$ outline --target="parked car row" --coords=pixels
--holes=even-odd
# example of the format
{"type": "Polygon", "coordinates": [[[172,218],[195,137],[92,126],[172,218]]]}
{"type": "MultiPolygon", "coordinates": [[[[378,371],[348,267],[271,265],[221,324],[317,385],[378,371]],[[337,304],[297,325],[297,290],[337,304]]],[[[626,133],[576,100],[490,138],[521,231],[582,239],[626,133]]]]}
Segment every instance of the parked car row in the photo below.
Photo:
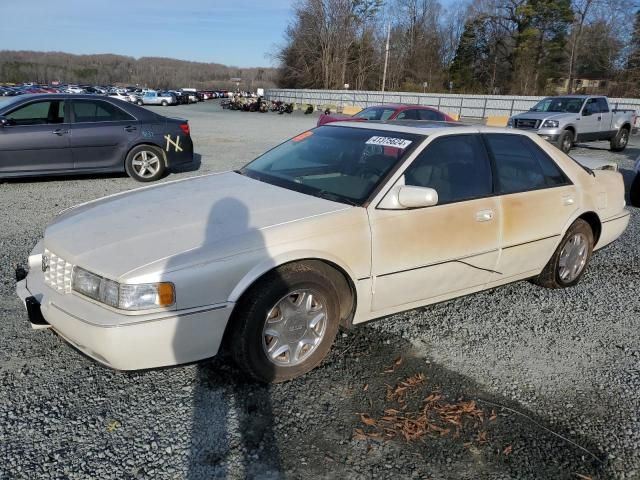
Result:
{"type": "Polygon", "coordinates": [[[234,93],[227,90],[198,90],[194,88],[188,88],[157,90],[132,86],[105,86],[65,84],[49,85],[30,83],[18,85],[0,85],[0,96],[14,96],[26,94],[43,93],[91,94],[98,95],[104,95],[121,100],[143,105],[170,105],[194,103],[217,98],[227,98],[236,95],[255,98],[257,94],[249,92],[238,92],[234,93]]]}

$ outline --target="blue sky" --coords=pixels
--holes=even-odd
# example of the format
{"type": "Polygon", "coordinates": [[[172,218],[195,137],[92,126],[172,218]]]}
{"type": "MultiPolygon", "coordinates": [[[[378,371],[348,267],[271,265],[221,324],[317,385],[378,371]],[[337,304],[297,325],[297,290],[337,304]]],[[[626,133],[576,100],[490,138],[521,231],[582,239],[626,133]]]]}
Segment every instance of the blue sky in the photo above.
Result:
{"type": "Polygon", "coordinates": [[[290,17],[293,0],[115,0],[67,0],[63,1],[45,0],[11,1],[2,0],[0,30],[0,49],[17,50],[60,51],[79,54],[112,53],[133,56],[158,56],[239,66],[269,66],[274,62],[266,55],[273,52],[275,45],[282,43],[284,31],[290,17]]]}

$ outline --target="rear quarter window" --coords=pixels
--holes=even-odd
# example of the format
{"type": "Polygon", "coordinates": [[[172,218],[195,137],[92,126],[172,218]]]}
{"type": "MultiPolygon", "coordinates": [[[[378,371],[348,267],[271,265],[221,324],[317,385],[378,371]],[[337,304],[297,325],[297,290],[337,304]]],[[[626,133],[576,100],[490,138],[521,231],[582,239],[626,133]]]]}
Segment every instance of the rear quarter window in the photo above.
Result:
{"type": "Polygon", "coordinates": [[[485,137],[491,154],[494,160],[497,179],[498,193],[507,194],[554,187],[569,184],[568,178],[549,156],[532,141],[524,136],[509,134],[486,134],[485,137]]]}

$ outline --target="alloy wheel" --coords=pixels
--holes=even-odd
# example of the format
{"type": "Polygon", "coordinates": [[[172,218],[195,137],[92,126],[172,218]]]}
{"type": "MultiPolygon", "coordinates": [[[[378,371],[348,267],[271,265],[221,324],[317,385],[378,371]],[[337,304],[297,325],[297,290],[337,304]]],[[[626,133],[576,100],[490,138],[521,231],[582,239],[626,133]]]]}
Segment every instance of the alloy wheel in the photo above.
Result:
{"type": "Polygon", "coordinates": [[[320,293],[312,289],[300,289],[291,292],[284,296],[271,308],[265,319],[262,336],[263,349],[269,361],[279,366],[294,366],[300,364],[310,357],[322,341],[326,332],[328,320],[326,302],[320,293]]]}

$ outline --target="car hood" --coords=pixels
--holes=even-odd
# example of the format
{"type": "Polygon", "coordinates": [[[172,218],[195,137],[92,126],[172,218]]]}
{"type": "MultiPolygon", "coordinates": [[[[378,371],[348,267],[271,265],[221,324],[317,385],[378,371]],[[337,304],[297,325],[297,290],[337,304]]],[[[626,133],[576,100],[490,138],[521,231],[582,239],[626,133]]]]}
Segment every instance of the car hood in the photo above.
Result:
{"type": "Polygon", "coordinates": [[[556,112],[537,112],[527,111],[514,116],[513,118],[524,119],[546,120],[555,119],[559,119],[568,116],[573,116],[577,115],[576,113],[556,112]]]}
{"type": "Polygon", "coordinates": [[[261,238],[254,232],[278,225],[346,209],[352,207],[268,184],[231,172],[171,182],[118,194],[74,207],[61,213],[45,230],[44,247],[71,263],[112,279],[122,279],[126,274],[160,260],[166,261],[176,255],[207,246],[207,260],[213,260],[257,248],[264,248],[265,245],[252,245],[251,239],[261,238]]]}

